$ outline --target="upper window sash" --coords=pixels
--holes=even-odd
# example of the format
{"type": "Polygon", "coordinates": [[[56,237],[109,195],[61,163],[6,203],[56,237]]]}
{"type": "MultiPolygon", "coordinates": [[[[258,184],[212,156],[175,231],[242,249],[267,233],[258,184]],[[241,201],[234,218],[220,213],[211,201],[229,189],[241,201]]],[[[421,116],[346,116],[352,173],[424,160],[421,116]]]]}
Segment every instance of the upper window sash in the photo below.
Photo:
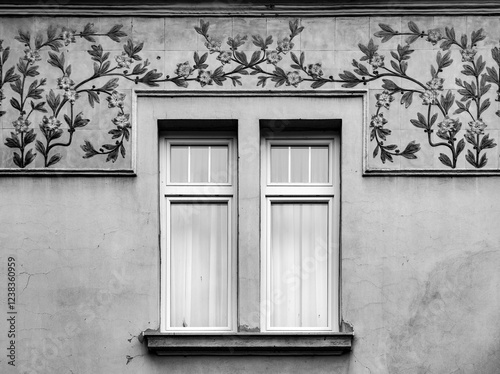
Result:
{"type": "Polygon", "coordinates": [[[163,145],[160,150],[160,156],[162,160],[161,171],[161,186],[164,193],[172,196],[197,195],[228,196],[234,195],[234,189],[236,174],[234,137],[214,138],[209,137],[199,138],[193,138],[165,136],[162,140],[163,145]],[[182,164],[176,167],[171,162],[178,162],[182,164]]]}
{"type": "Polygon", "coordinates": [[[326,195],[333,196],[335,192],[337,182],[334,177],[338,172],[339,163],[336,157],[338,142],[335,137],[325,138],[298,139],[291,137],[279,139],[263,139],[263,148],[265,152],[263,165],[264,169],[264,194],[270,196],[322,196],[326,195]],[[293,181],[301,178],[294,177],[294,167],[302,176],[302,181],[293,181]],[[325,164],[318,168],[318,155],[325,164]],[[281,175],[277,177],[271,173],[278,171],[281,175]],[[280,161],[272,160],[275,156],[281,157],[280,161]],[[280,172],[276,167],[287,168],[280,172]],[[301,162],[299,166],[295,167],[294,162],[301,162]],[[316,178],[312,177],[316,169],[316,178]],[[326,182],[319,182],[318,179],[322,179],[326,182]],[[327,175],[319,175],[318,171],[327,175]]]}

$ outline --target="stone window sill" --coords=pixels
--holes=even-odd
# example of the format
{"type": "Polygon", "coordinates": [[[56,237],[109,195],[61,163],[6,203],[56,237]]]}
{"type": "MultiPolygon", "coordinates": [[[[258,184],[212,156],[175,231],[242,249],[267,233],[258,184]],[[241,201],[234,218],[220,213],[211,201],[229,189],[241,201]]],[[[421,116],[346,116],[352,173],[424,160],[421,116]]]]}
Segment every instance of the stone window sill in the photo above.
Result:
{"type": "Polygon", "coordinates": [[[353,332],[346,332],[322,334],[271,333],[264,333],[204,334],[162,333],[155,330],[147,330],[142,333],[143,341],[151,353],[168,356],[186,356],[195,355],[199,356],[218,355],[250,355],[273,356],[277,355],[290,356],[296,355],[307,356],[341,355],[351,350],[353,332]]]}

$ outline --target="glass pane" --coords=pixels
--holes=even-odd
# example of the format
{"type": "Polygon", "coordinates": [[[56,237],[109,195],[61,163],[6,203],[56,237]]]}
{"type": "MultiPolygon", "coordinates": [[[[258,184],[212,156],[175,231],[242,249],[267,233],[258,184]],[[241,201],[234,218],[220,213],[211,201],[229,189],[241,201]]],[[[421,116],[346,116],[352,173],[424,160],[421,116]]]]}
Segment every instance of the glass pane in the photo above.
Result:
{"type": "Polygon", "coordinates": [[[208,154],[208,146],[191,146],[190,171],[190,183],[199,183],[208,182],[208,163],[209,159],[208,154]]]}
{"type": "Polygon", "coordinates": [[[170,228],[170,252],[171,264],[169,273],[170,279],[170,323],[172,327],[228,327],[228,269],[229,265],[228,250],[228,207],[226,203],[172,203],[171,207],[170,228]]]}
{"type": "Polygon", "coordinates": [[[287,328],[296,328],[303,327],[316,328],[328,326],[328,251],[327,247],[328,237],[328,203],[272,203],[271,208],[271,230],[270,237],[271,241],[270,256],[270,293],[269,297],[270,313],[270,327],[287,328]]]}
{"type": "Polygon", "coordinates": [[[291,147],[291,183],[309,183],[309,147],[291,147]]]}
{"type": "Polygon", "coordinates": [[[188,146],[171,146],[170,151],[170,181],[173,183],[188,183],[188,146]]]}
{"type": "Polygon", "coordinates": [[[329,163],[328,146],[316,146],[311,148],[311,183],[329,183],[329,163]]]}
{"type": "Polygon", "coordinates": [[[212,183],[228,183],[228,146],[211,146],[211,158],[210,181],[212,183]]]}
{"type": "Polygon", "coordinates": [[[288,147],[271,146],[271,183],[288,183],[288,168],[289,164],[288,159],[289,151],[288,147]]]}

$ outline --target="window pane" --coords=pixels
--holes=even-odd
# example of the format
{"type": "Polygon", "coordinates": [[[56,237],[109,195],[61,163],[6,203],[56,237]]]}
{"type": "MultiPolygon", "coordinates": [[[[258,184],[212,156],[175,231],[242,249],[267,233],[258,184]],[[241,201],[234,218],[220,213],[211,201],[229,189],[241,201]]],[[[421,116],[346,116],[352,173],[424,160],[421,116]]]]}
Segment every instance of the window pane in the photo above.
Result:
{"type": "Polygon", "coordinates": [[[170,321],[171,327],[228,327],[228,269],[229,265],[228,250],[228,205],[224,203],[172,203],[170,221],[170,253],[171,263],[169,271],[170,281],[170,321]]]}
{"type": "Polygon", "coordinates": [[[228,179],[228,146],[211,146],[211,156],[210,183],[227,183],[228,179]]]}
{"type": "Polygon", "coordinates": [[[329,165],[328,146],[316,146],[311,148],[311,183],[328,183],[329,181],[328,169],[329,165]]]}
{"type": "Polygon", "coordinates": [[[191,153],[190,162],[190,183],[199,183],[208,182],[208,163],[209,159],[208,154],[208,146],[190,146],[191,153]]]}
{"type": "Polygon", "coordinates": [[[288,183],[288,172],[289,162],[288,158],[289,154],[289,147],[285,147],[271,146],[271,183],[288,183]]]}
{"type": "Polygon", "coordinates": [[[291,147],[291,183],[309,183],[309,147],[291,147]]]}
{"type": "Polygon", "coordinates": [[[170,151],[170,181],[174,183],[188,183],[188,146],[171,146],[170,151]]]}
{"type": "Polygon", "coordinates": [[[270,327],[286,328],[313,327],[328,327],[328,251],[326,243],[328,242],[328,203],[272,203],[271,210],[270,287],[270,327]]]}

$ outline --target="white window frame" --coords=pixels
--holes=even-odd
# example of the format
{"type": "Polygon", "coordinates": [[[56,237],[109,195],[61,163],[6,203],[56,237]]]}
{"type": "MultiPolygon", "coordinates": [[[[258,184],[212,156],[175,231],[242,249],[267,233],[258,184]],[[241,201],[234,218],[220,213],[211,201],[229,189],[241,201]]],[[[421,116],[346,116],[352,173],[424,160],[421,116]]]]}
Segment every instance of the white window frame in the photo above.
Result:
{"type": "Polygon", "coordinates": [[[160,198],[160,227],[161,265],[160,276],[161,280],[160,297],[160,331],[164,333],[191,333],[195,334],[215,332],[222,333],[236,333],[237,293],[237,221],[236,206],[237,198],[236,145],[236,138],[232,135],[221,134],[213,135],[193,131],[179,134],[175,133],[161,133],[159,138],[160,198]],[[223,327],[170,327],[170,301],[169,296],[171,279],[169,275],[170,263],[170,205],[178,202],[192,203],[207,202],[226,202],[228,206],[228,304],[228,325],[223,327]],[[228,183],[170,183],[170,168],[168,160],[171,145],[228,145],[228,183]]]}
{"type": "Polygon", "coordinates": [[[339,320],[339,283],[340,205],[340,137],[338,133],[332,133],[319,135],[312,133],[303,132],[274,138],[261,137],[261,288],[261,332],[282,332],[313,333],[336,332],[340,331],[339,320]],[[270,279],[270,244],[271,206],[272,202],[328,202],[328,255],[327,264],[328,274],[327,279],[328,309],[327,326],[315,328],[305,327],[271,327],[270,302],[271,298],[270,279]],[[298,145],[303,146],[328,145],[329,153],[329,179],[327,183],[271,183],[271,149],[272,145],[288,146],[298,145]]]}

